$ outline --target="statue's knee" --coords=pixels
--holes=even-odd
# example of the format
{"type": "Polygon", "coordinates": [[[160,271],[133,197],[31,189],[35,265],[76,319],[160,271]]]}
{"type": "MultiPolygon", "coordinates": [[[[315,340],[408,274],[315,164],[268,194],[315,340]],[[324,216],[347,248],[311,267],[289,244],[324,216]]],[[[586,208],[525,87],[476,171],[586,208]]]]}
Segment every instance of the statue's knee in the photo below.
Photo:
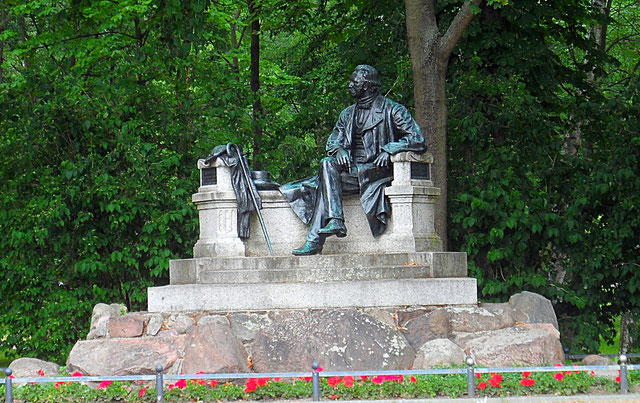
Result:
{"type": "Polygon", "coordinates": [[[324,157],[320,162],[320,166],[324,169],[333,169],[337,166],[335,157],[330,156],[328,157],[324,157]]]}

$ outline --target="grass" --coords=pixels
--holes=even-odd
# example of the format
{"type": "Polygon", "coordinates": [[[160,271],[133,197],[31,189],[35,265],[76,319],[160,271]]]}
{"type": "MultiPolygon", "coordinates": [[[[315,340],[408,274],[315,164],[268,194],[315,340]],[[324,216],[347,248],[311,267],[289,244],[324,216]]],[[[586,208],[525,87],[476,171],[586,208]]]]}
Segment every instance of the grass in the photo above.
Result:
{"type": "Polygon", "coordinates": [[[1,368],[8,367],[8,365],[14,360],[6,358],[5,352],[1,351],[0,352],[0,366],[1,368]]]}
{"type": "Polygon", "coordinates": [[[601,342],[600,341],[599,354],[619,354],[620,338],[620,316],[617,316],[615,324],[615,328],[619,331],[617,331],[612,344],[608,344],[604,339],[600,338],[601,342]]]}

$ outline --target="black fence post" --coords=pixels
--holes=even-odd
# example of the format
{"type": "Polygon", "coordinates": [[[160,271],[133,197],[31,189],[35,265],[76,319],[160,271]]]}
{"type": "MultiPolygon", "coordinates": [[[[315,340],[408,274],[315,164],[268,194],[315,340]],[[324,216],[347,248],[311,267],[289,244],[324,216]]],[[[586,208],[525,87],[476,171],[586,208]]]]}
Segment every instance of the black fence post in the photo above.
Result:
{"type": "Polygon", "coordinates": [[[156,376],[156,399],[157,403],[164,403],[163,382],[163,373],[162,375],[163,367],[159,364],[155,369],[157,373],[156,376]]]}
{"type": "Polygon", "coordinates": [[[12,371],[10,368],[6,368],[4,372],[5,372],[5,402],[8,403],[13,403],[12,379],[12,377],[11,379],[12,371]]]}
{"type": "Polygon", "coordinates": [[[474,367],[475,363],[473,358],[471,356],[467,356],[465,361],[468,366],[467,371],[467,378],[468,394],[470,398],[475,398],[475,372],[474,367]]]}
{"type": "Polygon", "coordinates": [[[627,394],[629,389],[628,381],[627,360],[627,356],[623,354],[619,355],[620,375],[620,389],[622,394],[627,394]]]}
{"type": "Polygon", "coordinates": [[[318,362],[313,362],[312,367],[312,377],[313,397],[313,401],[319,401],[320,399],[320,385],[319,372],[316,370],[320,367],[318,362]]]}

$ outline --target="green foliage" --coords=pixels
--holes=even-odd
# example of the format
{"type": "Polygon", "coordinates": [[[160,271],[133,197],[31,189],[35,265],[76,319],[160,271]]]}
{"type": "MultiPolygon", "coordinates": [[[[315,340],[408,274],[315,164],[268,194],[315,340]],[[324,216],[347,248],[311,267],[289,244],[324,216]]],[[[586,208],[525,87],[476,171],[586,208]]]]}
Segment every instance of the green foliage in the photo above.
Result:
{"type": "MultiPolygon", "coordinates": [[[[0,229],[5,235],[0,242],[0,268],[4,278],[0,290],[7,302],[5,314],[0,320],[0,347],[19,355],[37,354],[40,358],[63,361],[73,343],[87,331],[89,314],[95,302],[123,301],[131,310],[145,307],[147,285],[166,283],[169,258],[187,255],[196,234],[196,215],[188,203],[195,178],[195,159],[206,151],[196,140],[210,140],[195,115],[198,106],[180,71],[194,55],[167,46],[160,27],[183,12],[169,7],[149,21],[150,3],[120,1],[117,7],[109,2],[76,3],[62,6],[55,2],[31,2],[28,11],[21,2],[9,9],[16,21],[30,16],[42,26],[56,26],[55,30],[39,32],[27,24],[26,41],[15,43],[7,58],[12,63],[28,60],[29,68],[19,69],[0,87],[1,117],[0,168],[1,176],[0,229]],[[146,34],[136,37],[138,29],[146,34]],[[177,53],[169,59],[167,52],[177,53]]],[[[187,35],[188,27],[181,23],[174,35],[187,35]]],[[[181,39],[173,38],[171,42],[180,46],[181,39]]]]}

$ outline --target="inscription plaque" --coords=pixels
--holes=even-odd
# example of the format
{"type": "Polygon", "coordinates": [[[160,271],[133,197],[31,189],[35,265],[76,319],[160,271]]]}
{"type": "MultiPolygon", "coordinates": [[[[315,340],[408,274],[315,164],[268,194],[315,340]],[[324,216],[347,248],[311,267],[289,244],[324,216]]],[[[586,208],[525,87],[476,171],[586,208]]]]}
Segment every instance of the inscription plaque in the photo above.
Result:
{"type": "Polygon", "coordinates": [[[201,186],[216,185],[217,183],[217,174],[215,166],[214,168],[202,168],[201,171],[201,186]]]}
{"type": "Polygon", "coordinates": [[[411,162],[411,179],[424,180],[430,180],[430,164],[426,163],[411,162]]]}

